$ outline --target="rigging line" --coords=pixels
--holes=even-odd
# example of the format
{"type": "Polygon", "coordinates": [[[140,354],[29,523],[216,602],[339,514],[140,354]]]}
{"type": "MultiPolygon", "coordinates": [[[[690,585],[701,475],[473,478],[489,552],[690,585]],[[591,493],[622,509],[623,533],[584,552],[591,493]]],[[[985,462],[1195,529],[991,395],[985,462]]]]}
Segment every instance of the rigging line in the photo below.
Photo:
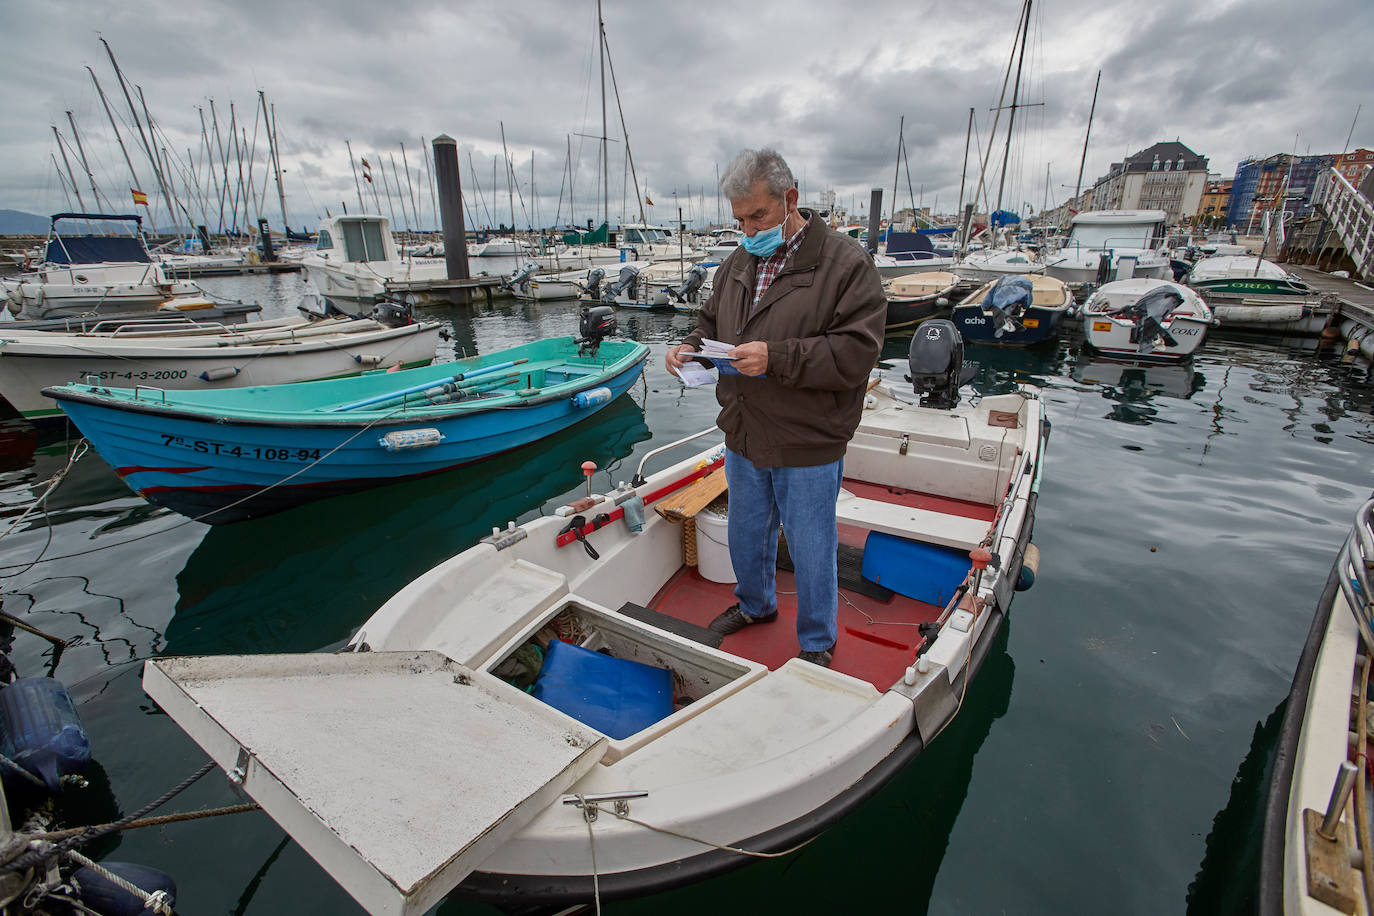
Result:
{"type": "Polygon", "coordinates": [[[611,814],[620,820],[640,826],[656,832],[697,843],[705,846],[754,858],[771,859],[783,858],[801,850],[819,838],[820,834],[809,838],[794,846],[777,852],[769,852],[749,850],[741,847],[718,843],[667,828],[657,826],[616,811],[601,808],[597,802],[588,802],[579,794],[576,807],[587,809],[594,809],[599,812],[611,814]]]}

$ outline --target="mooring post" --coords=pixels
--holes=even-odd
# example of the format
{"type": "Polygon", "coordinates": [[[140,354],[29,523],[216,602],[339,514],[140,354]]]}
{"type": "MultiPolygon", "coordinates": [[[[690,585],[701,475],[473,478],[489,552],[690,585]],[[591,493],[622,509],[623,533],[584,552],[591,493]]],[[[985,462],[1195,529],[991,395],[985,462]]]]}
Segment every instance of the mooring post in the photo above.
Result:
{"type": "Polygon", "coordinates": [[[882,202],[882,188],[872,188],[869,215],[867,250],[871,253],[875,253],[878,247],[882,202]]]}
{"type": "Polygon", "coordinates": [[[276,259],[267,220],[261,217],[258,221],[258,226],[260,238],[260,249],[263,262],[268,263],[274,262],[276,259]]]}
{"type": "MultiPolygon", "coordinates": [[[[469,280],[470,276],[466,245],[466,238],[456,140],[442,133],[432,141],[436,180],[444,242],[448,280],[469,280]]],[[[470,289],[455,290],[454,301],[465,304],[471,301],[470,289]]]]}

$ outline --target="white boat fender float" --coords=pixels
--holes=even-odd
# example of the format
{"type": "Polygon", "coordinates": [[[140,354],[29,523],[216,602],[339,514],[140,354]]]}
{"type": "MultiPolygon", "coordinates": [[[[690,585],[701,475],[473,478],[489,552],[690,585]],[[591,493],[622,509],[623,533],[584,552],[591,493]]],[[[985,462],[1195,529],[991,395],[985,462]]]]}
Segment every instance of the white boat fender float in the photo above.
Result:
{"type": "Polygon", "coordinates": [[[1027,544],[1021,567],[1015,586],[1015,591],[1025,591],[1033,586],[1037,576],[1040,559],[1040,552],[1034,544],[1027,544]]]}
{"type": "Polygon", "coordinates": [[[609,387],[602,386],[597,388],[579,392],[572,396],[571,401],[574,407],[581,409],[599,406],[609,402],[612,398],[612,393],[609,387]]]}
{"type": "Polygon", "coordinates": [[[42,780],[51,792],[61,791],[63,778],[77,774],[89,763],[91,756],[89,738],[65,686],[55,679],[46,677],[26,677],[15,681],[0,691],[0,752],[4,757],[5,777],[15,777],[15,766],[42,780]]]}
{"type": "Polygon", "coordinates": [[[229,367],[221,367],[205,370],[198,375],[200,379],[207,382],[217,381],[235,377],[242,371],[237,367],[229,367]]]}
{"type": "Polygon", "coordinates": [[[392,452],[429,447],[437,445],[444,441],[445,437],[437,428],[430,428],[391,431],[379,438],[378,445],[392,452]]]}

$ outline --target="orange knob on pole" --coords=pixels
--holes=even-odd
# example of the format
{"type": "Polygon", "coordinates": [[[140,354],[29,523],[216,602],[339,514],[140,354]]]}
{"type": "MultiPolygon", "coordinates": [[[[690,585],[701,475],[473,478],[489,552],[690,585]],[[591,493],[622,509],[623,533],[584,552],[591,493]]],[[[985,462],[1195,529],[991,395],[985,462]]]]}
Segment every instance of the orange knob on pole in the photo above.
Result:
{"type": "Polygon", "coordinates": [[[581,464],[582,471],[586,478],[587,490],[589,497],[591,494],[591,479],[597,468],[596,463],[588,459],[581,464]]]}
{"type": "Polygon", "coordinates": [[[971,551],[970,555],[972,562],[972,568],[976,570],[982,570],[987,568],[991,560],[992,555],[990,551],[984,547],[978,547],[971,551]]]}

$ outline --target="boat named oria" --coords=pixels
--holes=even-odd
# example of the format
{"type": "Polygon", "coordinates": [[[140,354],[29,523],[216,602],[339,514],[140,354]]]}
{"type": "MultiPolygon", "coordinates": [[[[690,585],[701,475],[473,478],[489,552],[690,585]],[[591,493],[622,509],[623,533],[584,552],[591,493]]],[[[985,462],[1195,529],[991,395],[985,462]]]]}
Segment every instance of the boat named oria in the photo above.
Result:
{"type": "Polygon", "coordinates": [[[583,339],[551,338],[484,355],[402,371],[376,371],[352,378],[274,386],[188,391],[72,385],[44,389],[42,394],[55,399],[103,458],[130,487],[150,501],[212,525],[260,516],[319,498],[456,467],[536,441],[597,412],[639,378],[648,349],[642,343],[602,339],[615,329],[610,307],[583,311],[583,339]]]}
{"type": "Polygon", "coordinates": [[[1304,282],[1277,264],[1256,256],[1219,255],[1198,260],[1188,275],[1187,283],[1205,299],[1213,310],[1221,328],[1227,330],[1270,331],[1293,333],[1320,333],[1329,321],[1334,309],[1304,282]]]}
{"type": "Polygon", "coordinates": [[[784,544],[779,544],[778,621],[722,637],[706,624],[733,600],[726,517],[702,503],[721,491],[723,448],[717,446],[616,488],[494,534],[416,578],[363,623],[345,653],[155,659],[144,666],[144,687],[153,699],[361,904],[371,912],[421,914],[452,891],[517,910],[636,896],[689,883],[748,864],[751,853],[787,850],[826,829],[885,785],[952,721],[1007,615],[1015,591],[1033,582],[1036,551],[1030,543],[1048,426],[1038,394],[1028,388],[958,405],[962,347],[952,325],[936,319],[917,330],[908,367],[878,375],[844,459],[845,481],[836,507],[843,555],[838,643],[829,669],[797,657],[796,600],[784,544]]]}

